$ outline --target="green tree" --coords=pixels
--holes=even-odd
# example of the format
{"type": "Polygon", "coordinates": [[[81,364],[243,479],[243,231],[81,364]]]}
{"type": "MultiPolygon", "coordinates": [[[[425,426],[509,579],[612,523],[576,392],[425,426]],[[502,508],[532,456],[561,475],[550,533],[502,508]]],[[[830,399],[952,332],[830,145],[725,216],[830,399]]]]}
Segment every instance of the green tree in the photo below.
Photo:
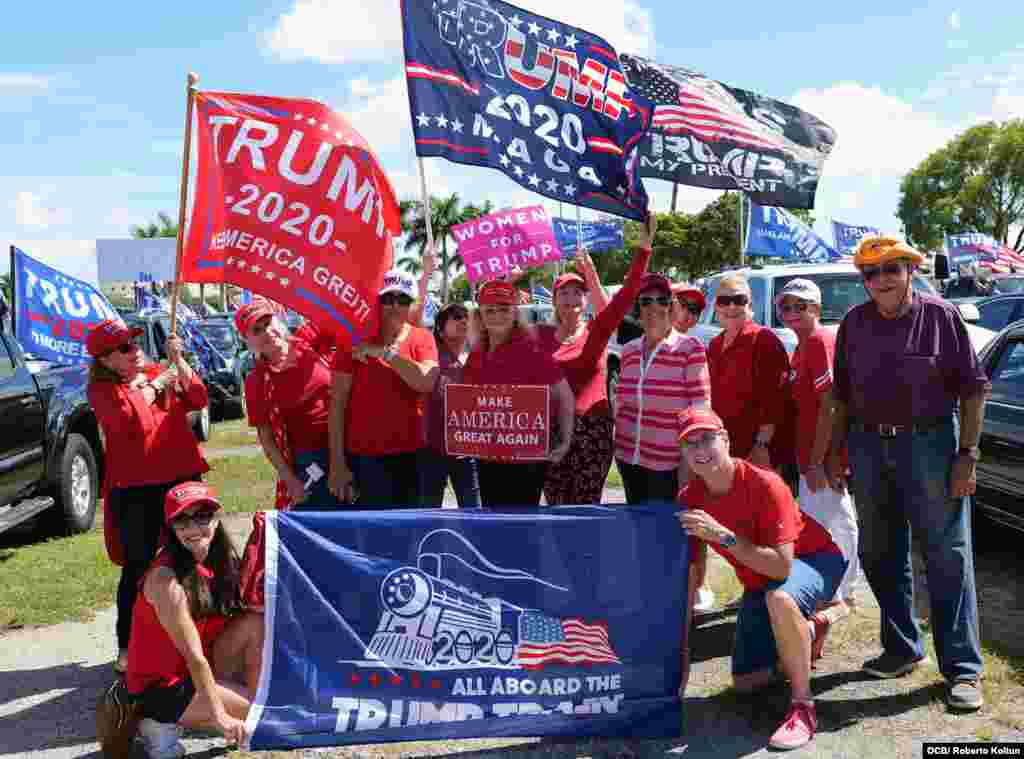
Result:
{"type": "Polygon", "coordinates": [[[144,226],[134,226],[131,231],[132,237],[137,239],[156,238],[177,237],[178,231],[178,227],[168,214],[161,212],[157,214],[157,221],[144,226]]]}
{"type": "MultiPolygon", "coordinates": [[[[941,249],[946,234],[974,231],[989,234],[1003,244],[1008,244],[1009,226],[1024,222],[1024,120],[1017,119],[1001,123],[989,122],[972,127],[926,158],[902,180],[897,214],[903,225],[904,232],[911,243],[926,249],[941,249]]],[[[1012,247],[1018,251],[1024,250],[1024,229],[1016,235],[1012,247]]]]}
{"type": "MultiPolygon", "coordinates": [[[[449,240],[452,244],[451,250],[457,251],[457,246],[452,236],[453,227],[493,211],[493,204],[487,200],[482,205],[462,204],[456,193],[440,198],[432,196],[430,200],[431,224],[438,258],[437,269],[441,274],[440,300],[448,303],[449,284],[453,274],[465,264],[457,252],[450,253],[449,240]]],[[[422,200],[404,200],[400,204],[403,231],[406,235],[405,249],[417,249],[421,260],[427,246],[427,233],[422,200]]],[[[422,271],[422,266],[418,260],[416,264],[422,271]]],[[[408,267],[414,264],[399,264],[408,267]]]]}
{"type": "Polygon", "coordinates": [[[739,222],[739,193],[726,193],[691,218],[679,265],[691,279],[700,277],[728,266],[738,264],[740,259],[739,222]]]}

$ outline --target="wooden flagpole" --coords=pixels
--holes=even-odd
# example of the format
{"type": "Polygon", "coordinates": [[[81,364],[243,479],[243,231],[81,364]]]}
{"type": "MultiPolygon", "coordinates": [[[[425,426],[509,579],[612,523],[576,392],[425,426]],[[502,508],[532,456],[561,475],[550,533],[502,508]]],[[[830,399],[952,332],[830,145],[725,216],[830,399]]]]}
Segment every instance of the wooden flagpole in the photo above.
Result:
{"type": "Polygon", "coordinates": [[[195,88],[200,76],[191,71],[187,77],[187,97],[182,172],[180,192],[176,253],[175,276],[171,294],[170,307],[170,335],[175,337],[177,328],[176,316],[179,294],[183,253],[186,211],[188,192],[189,171],[191,142],[191,130],[195,88]]]}

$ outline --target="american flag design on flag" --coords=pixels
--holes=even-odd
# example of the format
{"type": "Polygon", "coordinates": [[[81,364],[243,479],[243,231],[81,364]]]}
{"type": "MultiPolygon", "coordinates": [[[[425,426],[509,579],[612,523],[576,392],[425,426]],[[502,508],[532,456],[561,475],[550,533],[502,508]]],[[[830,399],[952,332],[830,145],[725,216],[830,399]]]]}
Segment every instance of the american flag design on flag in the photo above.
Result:
{"type": "Polygon", "coordinates": [[[517,650],[517,660],[524,669],[541,669],[549,665],[622,664],[610,645],[606,623],[597,621],[589,624],[578,618],[560,619],[532,611],[524,611],[519,622],[519,644],[517,650]]]}

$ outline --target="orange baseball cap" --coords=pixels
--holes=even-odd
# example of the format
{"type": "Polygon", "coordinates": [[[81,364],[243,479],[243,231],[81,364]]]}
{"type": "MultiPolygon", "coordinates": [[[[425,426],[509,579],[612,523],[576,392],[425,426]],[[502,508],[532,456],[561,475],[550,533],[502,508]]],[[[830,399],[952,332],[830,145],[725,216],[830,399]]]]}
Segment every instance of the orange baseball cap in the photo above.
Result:
{"type": "Polygon", "coordinates": [[[882,235],[862,238],[856,249],[853,262],[856,267],[879,265],[891,260],[908,259],[917,267],[925,261],[924,255],[899,238],[882,235]]]}

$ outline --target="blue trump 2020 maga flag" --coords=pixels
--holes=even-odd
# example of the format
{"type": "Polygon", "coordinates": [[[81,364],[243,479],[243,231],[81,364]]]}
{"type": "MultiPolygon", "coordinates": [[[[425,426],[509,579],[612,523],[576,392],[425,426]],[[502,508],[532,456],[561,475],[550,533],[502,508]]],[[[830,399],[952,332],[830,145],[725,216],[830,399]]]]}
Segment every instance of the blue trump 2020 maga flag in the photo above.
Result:
{"type": "Polygon", "coordinates": [[[578,246],[590,252],[596,252],[619,249],[625,246],[623,223],[617,220],[603,221],[581,221],[577,231],[577,221],[569,219],[556,217],[551,220],[557,243],[567,258],[572,256],[578,246]]]}
{"type": "Polygon", "coordinates": [[[89,283],[67,275],[33,258],[17,247],[12,247],[12,259],[15,309],[15,337],[25,351],[41,359],[61,364],[81,365],[92,361],[86,350],[85,340],[89,330],[102,321],[120,318],[117,312],[100,290],[89,283]]]}
{"type": "Polygon", "coordinates": [[[496,0],[484,4],[465,0],[402,0],[404,47],[408,90],[417,155],[499,170],[524,187],[550,198],[638,220],[645,218],[648,200],[638,172],[640,142],[649,127],[652,104],[645,97],[636,98],[628,87],[615,51],[605,40],[593,34],[496,0]]]}
{"type": "Polygon", "coordinates": [[[832,224],[835,247],[842,255],[852,256],[862,238],[868,236],[877,236],[881,234],[880,228],[863,225],[850,225],[833,219],[832,224]]]}
{"type": "Polygon", "coordinates": [[[816,262],[840,261],[843,257],[832,248],[808,226],[784,208],[763,206],[750,202],[750,217],[745,244],[745,252],[749,255],[756,255],[788,259],[797,259],[816,262]]]}
{"type": "Polygon", "coordinates": [[[671,510],[663,507],[590,507],[517,510],[513,512],[426,510],[267,513],[265,549],[266,642],[261,681],[247,724],[252,749],[281,749],[397,741],[520,736],[676,736],[681,729],[682,705],[677,695],[688,565],[687,540],[671,510]]]}

